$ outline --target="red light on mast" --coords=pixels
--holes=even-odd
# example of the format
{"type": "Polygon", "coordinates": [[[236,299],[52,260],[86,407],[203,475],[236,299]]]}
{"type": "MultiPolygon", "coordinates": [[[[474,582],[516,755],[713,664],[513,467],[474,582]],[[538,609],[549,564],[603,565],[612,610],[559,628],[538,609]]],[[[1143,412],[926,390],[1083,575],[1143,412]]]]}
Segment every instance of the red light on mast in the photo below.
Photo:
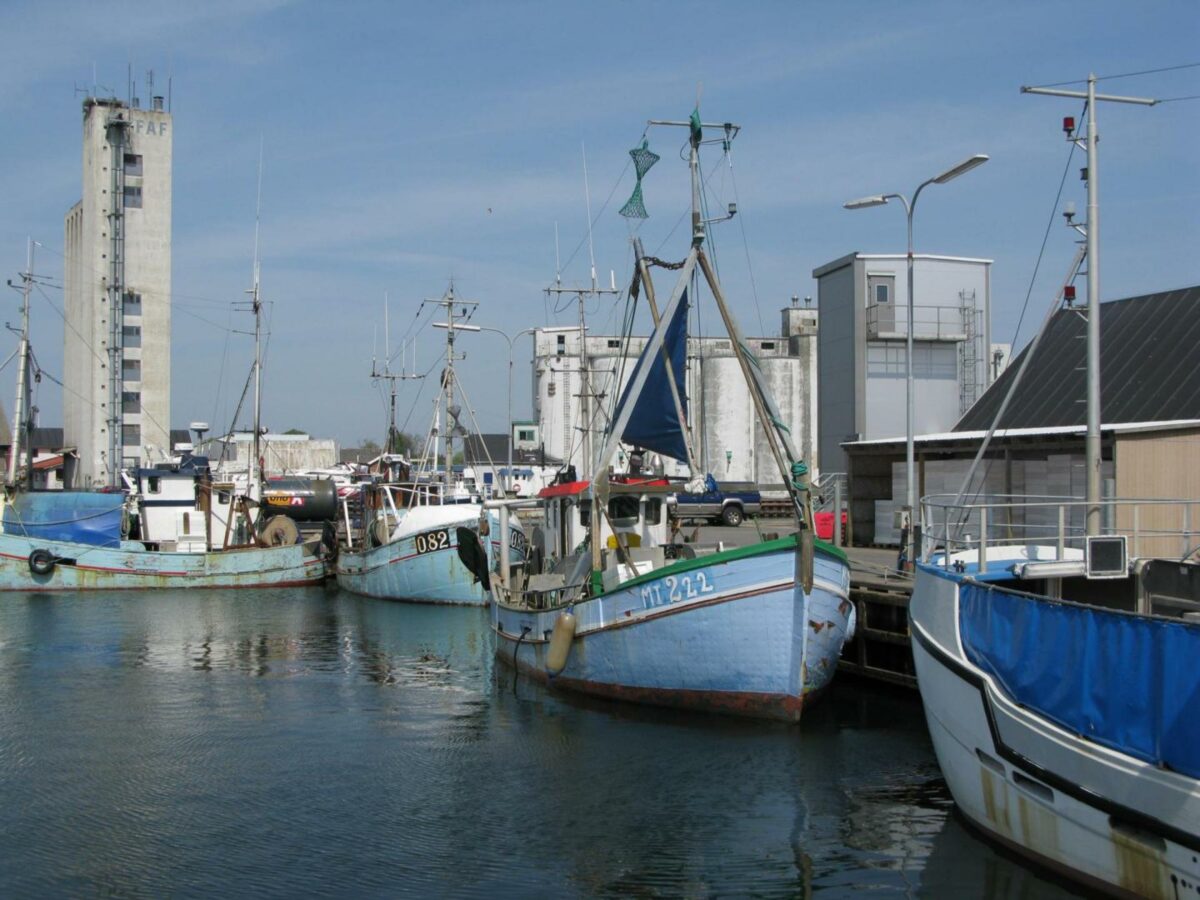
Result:
{"type": "Polygon", "coordinates": [[[1073,133],[1075,129],[1075,118],[1069,116],[1063,118],[1063,131],[1069,135],[1073,133]]]}
{"type": "Polygon", "coordinates": [[[1076,289],[1074,285],[1066,285],[1064,287],[1063,294],[1064,300],[1070,303],[1075,301],[1076,297],[1076,289]]]}

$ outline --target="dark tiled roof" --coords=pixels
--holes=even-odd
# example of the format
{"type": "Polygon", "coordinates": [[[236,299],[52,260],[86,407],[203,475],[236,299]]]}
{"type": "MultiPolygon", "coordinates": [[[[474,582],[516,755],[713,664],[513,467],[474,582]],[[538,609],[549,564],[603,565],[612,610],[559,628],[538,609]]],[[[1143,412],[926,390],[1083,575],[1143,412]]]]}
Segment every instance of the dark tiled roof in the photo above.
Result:
{"type": "MultiPolygon", "coordinates": [[[[1101,422],[1128,423],[1200,418],[1200,286],[1101,303],[1101,422]]],[[[1086,319],[1080,310],[1066,308],[1055,313],[998,428],[1047,427],[1086,424],[1086,319]]],[[[955,426],[956,432],[988,429],[1029,350],[1027,346],[955,426]]]]}
{"type": "MultiPolygon", "coordinates": [[[[465,461],[469,464],[487,464],[489,455],[495,466],[504,466],[508,458],[508,437],[505,433],[476,435],[472,433],[465,438],[465,461]]],[[[514,464],[534,465],[543,463],[543,453],[539,450],[519,450],[514,447],[513,454],[514,464]]],[[[546,465],[557,465],[560,461],[546,454],[544,461],[546,465]]]]}
{"type": "Polygon", "coordinates": [[[35,449],[40,449],[57,451],[63,448],[63,427],[36,427],[32,430],[31,443],[35,449]]]}

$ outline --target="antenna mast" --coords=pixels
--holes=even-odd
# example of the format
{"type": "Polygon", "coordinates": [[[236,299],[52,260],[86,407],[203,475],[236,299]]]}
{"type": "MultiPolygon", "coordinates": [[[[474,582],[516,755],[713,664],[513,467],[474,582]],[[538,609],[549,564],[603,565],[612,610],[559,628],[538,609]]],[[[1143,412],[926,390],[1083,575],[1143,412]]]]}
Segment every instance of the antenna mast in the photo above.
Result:
{"type": "MultiPolygon", "coordinates": [[[[402,372],[398,374],[390,373],[390,333],[388,296],[385,290],[385,355],[383,371],[378,371],[373,357],[372,364],[371,378],[389,382],[390,392],[390,408],[386,444],[384,448],[385,453],[395,453],[398,434],[398,430],[396,426],[396,417],[397,381],[421,379],[425,376],[417,374],[407,374],[402,363],[402,372]]],[[[414,369],[415,367],[415,346],[414,348],[414,369]]]]}
{"type": "Polygon", "coordinates": [[[444,323],[433,323],[435,327],[444,327],[447,332],[446,367],[443,376],[443,389],[442,402],[445,414],[444,458],[445,472],[445,484],[448,488],[451,483],[453,434],[458,425],[458,417],[461,409],[454,404],[454,362],[465,357],[456,355],[454,348],[456,330],[478,330],[477,326],[472,326],[456,323],[455,307],[459,308],[459,316],[468,317],[468,307],[473,311],[479,304],[475,301],[462,301],[455,298],[453,282],[451,282],[447,294],[441,300],[429,301],[445,308],[448,321],[444,323]]]}
{"type": "MultiPolygon", "coordinates": [[[[575,294],[577,298],[579,328],[580,414],[582,435],[581,452],[584,472],[590,472],[594,462],[591,436],[594,416],[592,400],[597,398],[592,383],[589,359],[586,342],[586,320],[585,301],[588,296],[617,295],[621,292],[615,288],[604,289],[598,288],[592,233],[592,220],[590,208],[590,189],[587,170],[586,147],[582,147],[590,270],[590,288],[564,288],[561,284],[561,273],[558,262],[558,231],[556,222],[556,277],[554,286],[545,289],[547,295],[575,294]]],[[[571,456],[571,447],[566,447],[565,453],[568,463],[571,456]]]]}
{"type": "Polygon", "coordinates": [[[1088,212],[1086,226],[1087,306],[1087,432],[1085,449],[1086,471],[1086,534],[1095,536],[1101,532],[1102,458],[1101,425],[1099,241],[1098,174],[1096,103],[1102,101],[1152,106],[1160,102],[1155,99],[1095,94],[1096,75],[1089,73],[1086,92],[1022,86],[1020,92],[1083,99],[1087,100],[1087,133],[1085,142],[1074,136],[1074,122],[1067,131],[1069,140],[1086,148],[1087,160],[1086,176],[1088,199],[1088,212]]]}
{"type": "MultiPolygon", "coordinates": [[[[34,241],[28,238],[26,270],[21,273],[22,283],[22,324],[19,351],[19,364],[16,399],[14,411],[12,438],[7,483],[10,488],[15,486],[20,468],[20,459],[22,448],[22,438],[27,437],[30,429],[27,419],[30,411],[28,370],[29,366],[29,303],[33,269],[34,241]]],[[[27,477],[32,479],[32,467],[27,465],[27,477]]],[[[25,449],[28,454],[30,448],[26,446],[25,449]]]]}
{"type": "Polygon", "coordinates": [[[248,292],[251,296],[252,310],[255,317],[254,401],[252,451],[248,492],[252,498],[260,495],[263,476],[261,457],[261,325],[260,276],[260,250],[259,245],[263,159],[263,142],[260,136],[260,149],[256,203],[253,278],[252,288],[248,292]]]}

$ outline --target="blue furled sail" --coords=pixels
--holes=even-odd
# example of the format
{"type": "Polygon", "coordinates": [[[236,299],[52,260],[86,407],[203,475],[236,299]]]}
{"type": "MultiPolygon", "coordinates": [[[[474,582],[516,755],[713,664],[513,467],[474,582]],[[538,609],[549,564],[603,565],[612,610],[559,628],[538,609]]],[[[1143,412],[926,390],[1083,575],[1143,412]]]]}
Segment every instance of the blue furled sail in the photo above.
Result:
{"type": "Polygon", "coordinates": [[[686,463],[688,459],[684,430],[686,422],[681,423],[672,395],[664,355],[670,360],[671,371],[679,396],[680,404],[685,420],[688,413],[685,376],[687,343],[687,299],[686,288],[671,321],[659,325],[666,328],[661,351],[655,353],[652,360],[647,361],[645,350],[639,358],[617,406],[617,417],[630,400],[630,391],[642,366],[650,366],[645,383],[639,395],[631,400],[634,404],[628,423],[620,436],[622,441],[686,463]]]}

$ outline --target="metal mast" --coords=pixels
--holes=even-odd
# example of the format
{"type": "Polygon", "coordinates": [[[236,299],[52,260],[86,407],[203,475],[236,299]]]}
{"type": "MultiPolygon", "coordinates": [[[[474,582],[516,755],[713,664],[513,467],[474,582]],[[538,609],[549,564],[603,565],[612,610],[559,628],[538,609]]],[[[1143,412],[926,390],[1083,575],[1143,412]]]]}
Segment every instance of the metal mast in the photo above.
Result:
{"type": "Polygon", "coordinates": [[[452,441],[454,432],[458,425],[458,419],[461,409],[454,404],[454,362],[465,357],[456,355],[454,348],[456,330],[478,330],[474,327],[456,323],[455,306],[460,308],[460,315],[467,316],[466,307],[474,308],[479,304],[474,301],[462,301],[455,298],[453,282],[444,298],[432,302],[445,308],[447,316],[446,323],[433,323],[435,327],[444,327],[447,332],[446,367],[443,376],[443,390],[442,401],[445,413],[444,461],[445,469],[445,484],[449,487],[452,468],[452,441]]]}
{"type": "Polygon", "coordinates": [[[254,400],[252,451],[249,472],[248,494],[255,499],[260,496],[263,477],[263,469],[261,456],[261,304],[259,288],[260,284],[260,251],[259,246],[262,174],[262,145],[260,140],[260,152],[256,206],[254,251],[252,288],[248,292],[251,297],[251,304],[255,319],[254,400]]]}
{"type": "Polygon", "coordinates": [[[1069,132],[1067,138],[1086,147],[1088,208],[1086,229],[1087,301],[1087,429],[1085,452],[1086,466],[1086,530],[1088,535],[1100,534],[1101,527],[1101,501],[1102,495],[1101,462],[1102,447],[1101,438],[1100,325],[1098,171],[1096,101],[1103,101],[1152,106],[1158,103],[1157,99],[1095,94],[1096,76],[1092,73],[1088,75],[1086,92],[1021,86],[1021,92],[1083,99],[1087,100],[1087,134],[1085,143],[1080,141],[1069,132]]]}
{"type": "MultiPolygon", "coordinates": [[[[28,241],[26,270],[21,274],[22,282],[22,317],[21,338],[19,348],[19,365],[12,434],[12,442],[7,481],[9,487],[15,487],[20,467],[20,458],[22,450],[22,439],[28,436],[29,426],[27,419],[30,411],[29,384],[28,374],[29,364],[29,303],[32,280],[34,243],[31,237],[28,241]]],[[[27,467],[27,479],[32,477],[31,467],[27,467]]],[[[23,448],[28,452],[29,446],[23,448]]]]}
{"type": "MultiPolygon", "coordinates": [[[[586,343],[586,324],[585,301],[587,296],[616,295],[620,293],[613,282],[609,289],[599,289],[592,236],[592,219],[590,207],[590,195],[585,146],[582,150],[590,269],[590,288],[562,288],[558,261],[558,232],[556,223],[556,280],[554,286],[546,289],[547,295],[575,294],[577,298],[579,326],[580,366],[580,414],[582,430],[581,451],[584,472],[590,472],[594,462],[591,436],[594,412],[592,402],[596,397],[591,381],[590,366],[586,343]]],[[[571,447],[566,447],[566,457],[569,461],[571,447]]]]}
{"type": "MultiPolygon", "coordinates": [[[[384,453],[395,453],[395,446],[399,432],[396,426],[396,417],[397,381],[423,378],[423,375],[406,373],[402,364],[402,373],[393,375],[390,371],[390,335],[388,298],[385,291],[385,359],[382,373],[377,369],[376,362],[373,357],[371,375],[372,379],[389,381],[390,393],[389,422],[384,453]]],[[[414,346],[414,369],[415,367],[415,344],[414,346]]]]}

